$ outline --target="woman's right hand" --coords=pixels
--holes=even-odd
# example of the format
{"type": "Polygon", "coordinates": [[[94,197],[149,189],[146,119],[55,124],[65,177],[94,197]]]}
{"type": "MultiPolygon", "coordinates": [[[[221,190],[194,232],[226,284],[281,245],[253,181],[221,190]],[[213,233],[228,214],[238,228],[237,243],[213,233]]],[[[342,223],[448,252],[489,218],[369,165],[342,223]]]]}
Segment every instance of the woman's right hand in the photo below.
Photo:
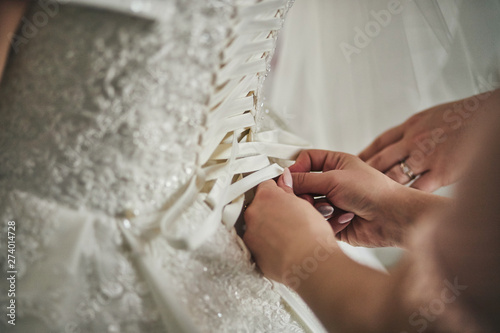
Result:
{"type": "Polygon", "coordinates": [[[335,215],[329,222],[339,239],[356,246],[378,247],[383,246],[403,246],[407,229],[419,216],[430,208],[443,203],[444,198],[412,189],[399,184],[368,165],[355,156],[343,153],[320,150],[304,150],[298,157],[295,164],[289,168],[292,173],[295,195],[324,195],[335,206],[345,211],[353,212],[356,216],[349,223],[340,224],[335,215]]]}

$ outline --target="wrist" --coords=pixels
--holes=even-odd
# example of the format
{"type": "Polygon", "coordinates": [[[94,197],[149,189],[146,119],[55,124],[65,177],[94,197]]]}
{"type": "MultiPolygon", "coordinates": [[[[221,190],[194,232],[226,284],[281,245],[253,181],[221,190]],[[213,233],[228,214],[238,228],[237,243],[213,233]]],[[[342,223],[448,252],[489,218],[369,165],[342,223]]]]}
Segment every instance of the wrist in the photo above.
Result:
{"type": "Polygon", "coordinates": [[[420,221],[432,211],[438,211],[446,209],[451,203],[452,199],[425,192],[412,188],[401,185],[400,186],[399,194],[395,196],[396,200],[396,204],[394,206],[394,219],[397,220],[397,224],[401,227],[401,236],[397,245],[402,247],[406,242],[407,234],[409,229],[420,221]]]}
{"type": "Polygon", "coordinates": [[[300,244],[295,244],[294,247],[300,249],[300,253],[292,251],[288,261],[282,274],[282,283],[297,291],[309,283],[318,270],[325,262],[342,253],[337,243],[337,240],[330,228],[328,231],[317,235],[307,241],[300,244]]]}
{"type": "MultiPolygon", "coordinates": [[[[362,332],[371,331],[379,332],[389,331],[384,327],[389,322],[386,318],[388,313],[386,305],[391,303],[387,301],[389,295],[393,296],[389,276],[385,274],[364,266],[355,262],[338,249],[331,254],[327,259],[319,264],[317,269],[310,273],[309,278],[303,280],[301,284],[295,290],[309,306],[329,331],[356,332],[362,332]]],[[[389,301],[394,302],[393,298],[389,301]]]]}
{"type": "Polygon", "coordinates": [[[401,185],[400,195],[398,197],[399,199],[396,206],[397,218],[402,224],[411,226],[416,222],[426,209],[427,197],[427,193],[417,190],[401,185]]]}

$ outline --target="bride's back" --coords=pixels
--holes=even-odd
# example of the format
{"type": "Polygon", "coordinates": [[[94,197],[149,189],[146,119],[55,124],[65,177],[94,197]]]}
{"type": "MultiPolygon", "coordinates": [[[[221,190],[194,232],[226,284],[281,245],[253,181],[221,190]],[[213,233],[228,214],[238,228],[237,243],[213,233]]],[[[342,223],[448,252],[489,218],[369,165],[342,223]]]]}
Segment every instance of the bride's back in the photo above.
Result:
{"type": "MultiPolygon", "coordinates": [[[[259,91],[274,47],[275,34],[290,1],[145,1],[141,2],[125,0],[131,7],[109,0],[109,9],[42,1],[31,5],[13,39],[11,56],[0,85],[0,214],[2,221],[15,221],[17,228],[17,285],[18,327],[27,331],[134,332],[181,331],[272,331],[303,332],[302,326],[286,309],[279,294],[258,273],[241,247],[233,228],[227,228],[220,223],[223,205],[210,206],[203,201],[210,193],[200,193],[190,205],[181,205],[179,221],[212,219],[217,222],[211,236],[196,250],[189,252],[173,249],[156,224],[149,234],[140,235],[142,217],[156,214],[165,220],[187,191],[186,186],[202,173],[200,169],[221,140],[233,137],[233,144],[248,134],[260,107],[259,91]],[[163,11],[144,10],[159,2],[163,11]],[[244,63],[232,62],[231,49],[244,63]],[[224,127],[226,116],[239,120],[224,127]]],[[[262,158],[258,164],[240,163],[242,170],[258,170],[262,158]]],[[[2,253],[6,253],[3,233],[0,244],[2,253]]],[[[221,180],[214,177],[204,188],[221,180]]],[[[3,293],[0,301],[8,301],[3,293]]]]}
{"type": "Polygon", "coordinates": [[[165,13],[162,21],[155,21],[103,10],[73,6],[59,6],[55,15],[39,6],[32,6],[23,19],[21,28],[13,38],[13,53],[0,89],[0,112],[1,116],[0,143],[2,151],[0,166],[2,190],[15,188],[74,207],[86,207],[114,215],[130,208],[149,211],[159,207],[180,185],[185,183],[195,168],[197,147],[211,89],[212,76],[227,33],[230,12],[217,10],[203,15],[204,6],[193,0],[189,9],[182,13],[172,4],[171,11],[165,13]]]}

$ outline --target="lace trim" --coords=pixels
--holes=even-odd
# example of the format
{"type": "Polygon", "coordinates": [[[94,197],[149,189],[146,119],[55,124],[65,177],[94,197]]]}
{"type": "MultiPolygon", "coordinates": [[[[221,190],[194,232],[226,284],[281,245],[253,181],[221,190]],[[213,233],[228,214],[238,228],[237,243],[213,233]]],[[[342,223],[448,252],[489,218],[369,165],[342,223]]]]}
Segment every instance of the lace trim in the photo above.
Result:
{"type": "MultiPolygon", "coordinates": [[[[42,232],[25,237],[22,244],[46,242],[35,249],[44,255],[36,264],[29,255],[24,267],[30,271],[21,278],[26,293],[19,299],[25,314],[45,319],[45,325],[56,331],[154,331],[193,332],[197,330],[272,331],[302,332],[303,328],[290,315],[270,283],[260,277],[249,260],[249,254],[232,227],[243,203],[243,192],[260,181],[279,174],[280,170],[252,141],[259,140],[260,92],[272,51],[276,32],[290,3],[286,1],[240,1],[231,6],[215,0],[201,3],[195,1],[183,4],[167,1],[171,9],[162,16],[166,23],[180,13],[177,25],[137,21],[133,18],[120,18],[86,9],[65,7],[64,14],[75,18],[102,14],[102,19],[87,36],[74,21],[60,16],[52,29],[48,26],[39,38],[30,41],[29,51],[42,50],[48,34],[60,32],[70,51],[86,46],[74,37],[81,34],[83,42],[99,35],[93,46],[100,52],[88,62],[95,65],[84,88],[78,85],[82,77],[64,77],[69,73],[82,73],[82,67],[66,68],[64,63],[58,72],[48,74],[60,81],[51,83],[47,96],[42,83],[34,89],[38,110],[33,110],[32,120],[24,112],[31,106],[8,98],[0,100],[0,109],[8,110],[10,105],[19,105],[21,118],[12,118],[13,129],[7,123],[9,141],[0,141],[10,149],[2,161],[3,193],[15,193],[7,205],[20,208],[15,212],[6,209],[8,219],[19,217],[25,224],[23,235],[34,225],[41,225],[42,232]],[[162,217],[182,201],[164,202],[184,190],[182,184],[192,184],[186,203],[168,223],[151,223],[150,217],[162,217]],[[65,114],[45,107],[57,101],[71,101],[77,112],[65,114]],[[178,49],[172,47],[169,38],[193,34],[196,38],[182,39],[178,49]],[[169,91],[166,105],[154,99],[165,87],[169,91]],[[119,211],[138,218],[117,220],[109,217],[119,211]],[[142,54],[148,66],[145,73],[134,52],[142,54]],[[106,192],[119,193],[115,187],[125,183],[123,194],[111,196],[106,192]],[[158,178],[161,168],[168,168],[170,177],[158,178]],[[159,226],[169,230],[166,237],[158,237],[159,226]],[[230,154],[213,157],[215,151],[223,148],[230,154]],[[35,288],[34,278],[46,283],[45,288],[35,288]],[[135,27],[153,34],[130,33],[135,27]],[[142,82],[145,91],[129,90],[142,82]],[[188,248],[192,251],[176,251],[171,245],[188,248]],[[163,162],[173,153],[172,165],[163,162]],[[151,102],[140,98],[141,94],[152,97],[151,102]],[[195,140],[202,132],[199,126],[204,126],[206,134],[195,140]],[[221,122],[216,132],[207,131],[221,122]],[[121,165],[133,166],[120,172],[121,165]],[[55,147],[54,151],[46,152],[45,147],[55,147]],[[258,171],[245,178],[243,173],[258,171]],[[50,221],[67,225],[52,226],[50,221]],[[216,54],[214,44],[223,52],[216,54]],[[30,145],[36,147],[21,154],[30,145]],[[45,230],[55,231],[51,237],[45,230]],[[253,146],[256,153],[247,152],[253,146]],[[73,208],[62,208],[61,203],[73,208]]],[[[23,72],[17,72],[15,62],[3,82],[15,82],[22,87],[34,80],[23,72]]],[[[30,51],[15,57],[28,62],[30,51]]],[[[41,62],[32,63],[39,72],[46,69],[41,62]]],[[[3,91],[17,91],[16,84],[3,91]]],[[[75,56],[68,50],[67,60],[75,56]]]]}

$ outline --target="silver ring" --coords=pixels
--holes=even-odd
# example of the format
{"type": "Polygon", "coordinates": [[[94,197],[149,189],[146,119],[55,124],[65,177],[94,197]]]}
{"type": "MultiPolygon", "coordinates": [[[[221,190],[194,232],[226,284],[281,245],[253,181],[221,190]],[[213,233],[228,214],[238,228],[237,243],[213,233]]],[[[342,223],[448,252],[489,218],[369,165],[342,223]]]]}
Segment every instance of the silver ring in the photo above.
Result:
{"type": "Polygon", "coordinates": [[[414,180],[416,177],[416,176],[411,169],[404,160],[400,162],[400,166],[401,170],[403,173],[404,174],[410,178],[410,180],[414,180]]]}

